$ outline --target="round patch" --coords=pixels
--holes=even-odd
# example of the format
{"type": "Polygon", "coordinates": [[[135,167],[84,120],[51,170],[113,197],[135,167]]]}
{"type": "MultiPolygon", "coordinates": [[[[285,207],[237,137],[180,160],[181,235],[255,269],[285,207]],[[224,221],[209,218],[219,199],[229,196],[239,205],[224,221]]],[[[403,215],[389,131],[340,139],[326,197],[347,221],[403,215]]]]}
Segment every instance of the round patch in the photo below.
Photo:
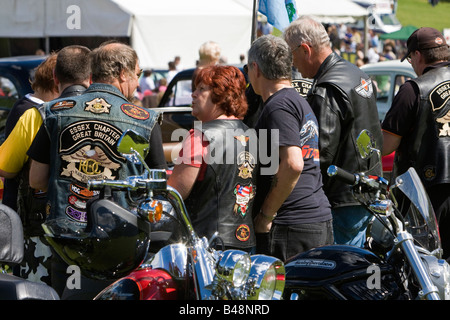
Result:
{"type": "Polygon", "coordinates": [[[423,173],[425,180],[429,180],[427,181],[433,180],[436,176],[436,174],[435,167],[431,166],[427,166],[423,169],[423,173]]]}
{"type": "Polygon", "coordinates": [[[121,106],[121,110],[127,115],[135,119],[141,120],[145,120],[149,118],[150,116],[149,112],[146,110],[134,105],[130,104],[124,104],[122,105],[121,106]]]}
{"type": "Polygon", "coordinates": [[[250,230],[249,226],[243,224],[239,226],[236,231],[236,238],[240,241],[244,242],[249,240],[250,236],[250,230]]]}

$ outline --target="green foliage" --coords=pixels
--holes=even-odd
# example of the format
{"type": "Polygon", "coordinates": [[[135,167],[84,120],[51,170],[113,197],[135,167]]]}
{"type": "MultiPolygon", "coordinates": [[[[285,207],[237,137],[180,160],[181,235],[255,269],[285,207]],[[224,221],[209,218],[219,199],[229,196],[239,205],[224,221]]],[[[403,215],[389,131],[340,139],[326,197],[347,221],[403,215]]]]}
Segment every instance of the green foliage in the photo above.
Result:
{"type": "Polygon", "coordinates": [[[408,25],[413,25],[419,28],[424,26],[436,28],[441,31],[445,28],[450,28],[450,21],[449,17],[450,7],[450,0],[440,0],[436,6],[431,5],[428,0],[398,0],[398,4],[396,16],[403,26],[408,25]]]}

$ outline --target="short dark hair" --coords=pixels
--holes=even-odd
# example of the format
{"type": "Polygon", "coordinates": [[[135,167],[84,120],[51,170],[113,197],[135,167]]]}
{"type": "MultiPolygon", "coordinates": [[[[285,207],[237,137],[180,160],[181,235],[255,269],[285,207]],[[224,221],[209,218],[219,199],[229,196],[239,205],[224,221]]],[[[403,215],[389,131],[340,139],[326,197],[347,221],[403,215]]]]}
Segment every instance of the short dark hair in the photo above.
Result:
{"type": "Polygon", "coordinates": [[[58,80],[62,83],[67,84],[81,84],[85,81],[90,78],[90,64],[89,59],[90,49],[84,46],[76,45],[72,45],[63,48],[59,51],[55,68],[55,75],[58,80]]]}

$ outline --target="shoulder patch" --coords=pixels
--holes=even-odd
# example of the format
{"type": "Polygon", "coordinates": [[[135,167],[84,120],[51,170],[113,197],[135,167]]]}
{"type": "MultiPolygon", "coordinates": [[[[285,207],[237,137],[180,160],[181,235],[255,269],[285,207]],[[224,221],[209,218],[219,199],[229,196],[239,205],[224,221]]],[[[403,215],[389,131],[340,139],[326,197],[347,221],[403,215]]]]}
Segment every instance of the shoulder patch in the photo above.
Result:
{"type": "Polygon", "coordinates": [[[77,103],[73,100],[62,100],[64,101],[59,101],[53,104],[50,108],[52,110],[57,110],[68,109],[73,108],[76,104],[77,103]]]}
{"type": "Polygon", "coordinates": [[[91,112],[95,114],[105,113],[109,114],[110,112],[111,104],[107,103],[106,99],[100,98],[94,98],[93,100],[86,102],[86,105],[84,110],[87,111],[91,112]]]}
{"type": "Polygon", "coordinates": [[[140,120],[144,120],[149,119],[150,115],[148,111],[140,107],[136,106],[132,104],[122,104],[121,107],[122,112],[126,114],[128,116],[135,119],[140,120]]]}
{"type": "Polygon", "coordinates": [[[361,78],[361,83],[356,87],[355,88],[356,93],[361,96],[365,98],[369,98],[372,96],[373,92],[372,80],[369,78],[370,79],[365,79],[361,78]]]}

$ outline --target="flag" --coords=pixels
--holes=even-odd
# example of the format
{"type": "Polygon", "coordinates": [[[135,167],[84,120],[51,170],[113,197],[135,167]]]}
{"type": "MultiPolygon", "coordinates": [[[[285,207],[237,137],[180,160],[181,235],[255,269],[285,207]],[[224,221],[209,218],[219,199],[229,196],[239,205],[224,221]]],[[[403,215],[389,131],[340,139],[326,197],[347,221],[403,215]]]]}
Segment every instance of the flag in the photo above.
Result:
{"type": "Polygon", "coordinates": [[[275,28],[282,31],[294,20],[298,18],[295,0],[260,0],[259,5],[259,11],[266,16],[269,23],[275,28]]]}

